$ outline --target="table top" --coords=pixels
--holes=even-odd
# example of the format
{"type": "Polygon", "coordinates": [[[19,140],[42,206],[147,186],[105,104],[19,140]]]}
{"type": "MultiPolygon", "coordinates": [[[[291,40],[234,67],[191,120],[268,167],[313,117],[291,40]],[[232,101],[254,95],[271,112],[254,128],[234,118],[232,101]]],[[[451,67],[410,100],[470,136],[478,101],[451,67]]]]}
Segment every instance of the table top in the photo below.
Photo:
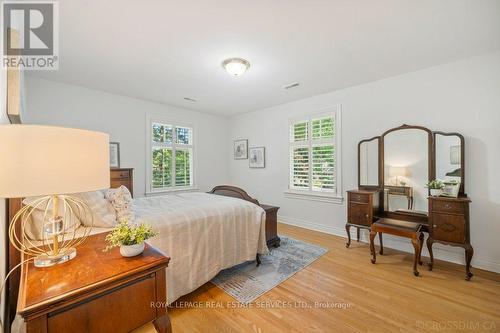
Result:
{"type": "Polygon", "coordinates": [[[264,204],[260,204],[260,205],[263,209],[267,211],[268,210],[278,209],[281,207],[269,205],[264,204]]]}
{"type": "Polygon", "coordinates": [[[127,258],[121,256],[118,248],[114,248],[106,252],[102,251],[106,248],[105,238],[108,233],[102,233],[90,236],[81,246],[76,248],[77,256],[68,262],[45,268],[34,267],[32,260],[24,264],[22,269],[18,303],[18,310],[21,314],[34,311],[39,308],[46,307],[70,296],[81,295],[148,270],[163,266],[167,266],[170,259],[157,249],[147,244],[143,253],[135,257],[127,258]]]}

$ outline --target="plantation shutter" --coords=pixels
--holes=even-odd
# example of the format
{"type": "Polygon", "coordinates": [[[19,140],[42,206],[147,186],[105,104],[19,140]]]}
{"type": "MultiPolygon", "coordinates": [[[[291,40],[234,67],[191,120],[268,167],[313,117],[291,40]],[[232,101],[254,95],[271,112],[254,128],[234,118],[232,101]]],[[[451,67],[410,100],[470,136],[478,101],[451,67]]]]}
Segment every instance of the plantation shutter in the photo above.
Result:
{"type": "Polygon", "coordinates": [[[290,138],[291,143],[290,150],[290,187],[294,189],[309,189],[310,182],[309,171],[309,146],[308,142],[309,132],[309,121],[299,121],[291,125],[290,138]]]}
{"type": "Polygon", "coordinates": [[[154,122],[151,128],[152,133],[151,138],[151,169],[152,173],[151,186],[153,190],[167,189],[174,187],[188,187],[193,186],[193,128],[178,126],[154,122]]]}
{"type": "Polygon", "coordinates": [[[336,192],[335,171],[335,115],[330,115],[321,117],[309,117],[308,119],[296,121],[290,124],[290,189],[297,190],[332,192],[336,192]]]}
{"type": "Polygon", "coordinates": [[[334,134],[334,120],[333,116],[316,119],[312,119],[312,191],[335,191],[335,157],[334,134]]]}

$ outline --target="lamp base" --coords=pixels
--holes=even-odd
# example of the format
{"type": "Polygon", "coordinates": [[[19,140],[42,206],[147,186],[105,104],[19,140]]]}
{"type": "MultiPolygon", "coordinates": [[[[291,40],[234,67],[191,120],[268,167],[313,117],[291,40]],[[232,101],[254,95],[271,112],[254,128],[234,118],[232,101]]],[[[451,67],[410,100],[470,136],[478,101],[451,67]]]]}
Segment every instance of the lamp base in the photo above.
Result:
{"type": "Polygon", "coordinates": [[[34,262],[34,267],[48,267],[53,266],[57,264],[63,263],[72,259],[75,258],[77,253],[74,247],[69,248],[61,249],[58,255],[51,255],[43,254],[35,257],[34,262]]]}

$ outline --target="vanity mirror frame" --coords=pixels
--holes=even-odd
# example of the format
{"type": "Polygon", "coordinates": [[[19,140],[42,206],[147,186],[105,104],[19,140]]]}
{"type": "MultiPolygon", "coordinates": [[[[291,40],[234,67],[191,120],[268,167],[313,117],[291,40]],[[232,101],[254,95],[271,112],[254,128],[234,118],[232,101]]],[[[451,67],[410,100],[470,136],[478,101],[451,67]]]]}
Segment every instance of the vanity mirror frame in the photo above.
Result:
{"type": "Polygon", "coordinates": [[[428,216],[422,214],[410,212],[393,212],[384,210],[385,204],[384,200],[385,168],[385,161],[384,148],[385,136],[395,131],[413,129],[422,130],[426,132],[428,136],[428,181],[432,180],[436,178],[436,135],[452,136],[456,136],[460,139],[461,167],[461,184],[459,192],[459,197],[466,197],[464,184],[465,178],[465,141],[463,135],[455,132],[450,132],[434,131],[422,126],[402,124],[401,126],[392,128],[384,132],[382,135],[362,140],[358,144],[358,188],[361,190],[378,190],[379,199],[380,201],[379,210],[377,215],[381,217],[414,222],[418,222],[424,224],[428,224],[428,216]],[[360,172],[361,160],[361,144],[365,142],[370,142],[373,140],[378,140],[378,186],[368,185],[361,184],[361,176],[360,172]]]}
{"type": "Polygon", "coordinates": [[[381,142],[381,138],[380,136],[376,136],[371,138],[362,140],[358,143],[358,148],[357,146],[358,152],[358,188],[366,190],[378,190],[382,185],[380,182],[382,174],[383,174],[383,170],[380,170],[380,160],[381,142]],[[378,149],[377,153],[378,163],[378,184],[376,185],[367,185],[361,184],[361,147],[363,143],[368,143],[372,141],[377,139],[377,145],[378,149]]]}

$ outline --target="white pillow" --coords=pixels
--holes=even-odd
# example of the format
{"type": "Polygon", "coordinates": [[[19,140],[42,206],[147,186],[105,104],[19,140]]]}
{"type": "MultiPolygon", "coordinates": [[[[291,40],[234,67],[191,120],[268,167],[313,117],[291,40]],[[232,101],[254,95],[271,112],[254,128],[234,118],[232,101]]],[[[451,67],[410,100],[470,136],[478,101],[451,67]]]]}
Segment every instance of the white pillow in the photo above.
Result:
{"type": "Polygon", "coordinates": [[[132,209],[132,202],[133,200],[130,192],[127,187],[122,185],[118,188],[114,189],[108,189],[105,195],[114,208],[116,212],[116,217],[118,221],[124,219],[130,222],[133,222],[135,218],[135,215],[132,209]]]}
{"type": "Polygon", "coordinates": [[[73,194],[73,196],[77,197],[86,203],[92,213],[93,221],[90,221],[90,219],[79,216],[81,222],[83,226],[108,227],[114,227],[117,221],[116,216],[115,210],[108,200],[106,200],[102,191],[91,191],[93,192],[88,192],[73,194]]]}

